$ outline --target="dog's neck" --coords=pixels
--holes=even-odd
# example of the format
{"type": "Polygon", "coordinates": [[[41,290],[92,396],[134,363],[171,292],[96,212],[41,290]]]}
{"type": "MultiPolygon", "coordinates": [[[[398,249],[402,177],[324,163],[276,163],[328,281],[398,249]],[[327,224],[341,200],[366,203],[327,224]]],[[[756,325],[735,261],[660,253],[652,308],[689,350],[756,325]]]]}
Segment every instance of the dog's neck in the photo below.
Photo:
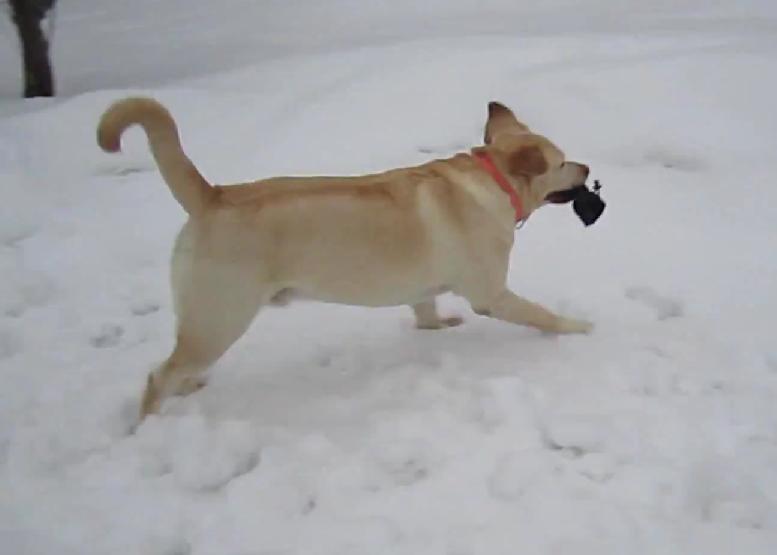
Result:
{"type": "Polygon", "coordinates": [[[471,154],[474,159],[492,178],[508,196],[515,213],[515,219],[516,223],[526,219],[527,216],[524,211],[523,202],[515,189],[501,171],[498,169],[490,155],[485,150],[476,150],[471,154]]]}

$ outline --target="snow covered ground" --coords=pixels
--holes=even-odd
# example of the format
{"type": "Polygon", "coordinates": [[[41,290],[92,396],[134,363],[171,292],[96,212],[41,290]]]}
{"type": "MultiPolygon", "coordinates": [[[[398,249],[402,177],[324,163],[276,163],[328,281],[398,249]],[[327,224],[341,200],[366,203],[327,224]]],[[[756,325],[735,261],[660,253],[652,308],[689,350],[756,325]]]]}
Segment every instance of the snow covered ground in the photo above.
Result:
{"type": "Polygon", "coordinates": [[[777,552],[777,185],[777,4],[771,1],[631,0],[551,1],[336,1],[74,0],[60,3],[54,47],[60,98],[24,102],[14,98],[20,88],[13,31],[7,20],[0,24],[0,522],[0,552],[11,554],[289,555],[404,554],[772,554],[777,552]],[[145,374],[171,349],[173,323],[167,281],[169,250],[184,214],[161,182],[139,131],[129,132],[122,156],[106,156],[93,144],[96,119],[109,102],[131,92],[151,93],[169,106],[179,121],[186,150],[207,177],[221,183],[289,173],[362,173],[447,155],[479,142],[487,100],[500,99],[577,159],[587,162],[604,185],[607,212],[596,226],[584,230],[568,206],[542,209],[519,233],[510,282],[517,291],[568,314],[588,317],[598,325],[591,336],[557,338],[471,315],[460,299],[444,297],[443,310],[465,314],[465,326],[441,332],[416,332],[407,308],[369,309],[303,303],[262,313],[250,331],[214,369],[209,387],[185,400],[175,399],[130,435],[145,374]]]}

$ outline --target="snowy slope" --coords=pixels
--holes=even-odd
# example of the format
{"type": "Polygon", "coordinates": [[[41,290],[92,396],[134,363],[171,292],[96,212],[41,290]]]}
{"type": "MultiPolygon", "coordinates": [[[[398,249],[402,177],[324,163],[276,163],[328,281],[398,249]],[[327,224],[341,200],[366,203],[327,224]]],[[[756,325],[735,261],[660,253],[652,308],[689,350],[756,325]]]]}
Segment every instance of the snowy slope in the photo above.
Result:
{"type": "Polygon", "coordinates": [[[99,4],[70,0],[57,14],[56,60],[63,97],[24,103],[12,98],[19,86],[12,48],[0,52],[0,346],[0,543],[3,553],[274,554],[359,554],[774,553],[777,549],[777,292],[777,225],[773,169],[777,140],[777,9],[772,2],[553,1],[519,7],[512,2],[230,1],[230,14],[217,2],[126,0],[99,4]],[[362,173],[447,155],[479,142],[487,100],[501,99],[575,158],[590,164],[610,206],[599,224],[584,230],[569,207],[546,208],[519,232],[510,279],[515,290],[568,314],[588,317],[598,325],[591,336],[556,338],[474,316],[458,298],[443,298],[444,311],[465,314],[465,326],[441,332],[414,331],[409,308],[369,309],[303,303],[265,312],[213,371],[210,385],[129,433],[146,373],[171,347],[173,326],[167,280],[169,249],[184,214],[162,184],[139,131],[129,133],[122,156],[104,156],[94,144],[95,120],[110,101],[131,92],[151,93],[169,106],[179,121],[186,150],[208,178],[221,183],[289,173],[362,173]]]}

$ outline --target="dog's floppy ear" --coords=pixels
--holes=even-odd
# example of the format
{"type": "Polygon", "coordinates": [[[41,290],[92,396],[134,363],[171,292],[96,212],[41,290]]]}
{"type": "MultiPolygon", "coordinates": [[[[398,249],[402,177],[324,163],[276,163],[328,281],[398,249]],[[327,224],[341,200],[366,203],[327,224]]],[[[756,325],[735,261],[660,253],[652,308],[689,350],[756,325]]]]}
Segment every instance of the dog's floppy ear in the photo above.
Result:
{"type": "Polygon", "coordinates": [[[536,176],[545,173],[549,167],[548,163],[541,149],[538,146],[532,145],[530,146],[524,146],[510,155],[508,165],[510,173],[514,175],[519,175],[536,176]]]}
{"type": "Polygon", "coordinates": [[[488,119],[485,127],[484,140],[485,144],[490,144],[499,134],[511,131],[516,132],[525,132],[530,129],[524,124],[519,122],[511,110],[499,102],[493,101],[488,104],[488,119]]]}

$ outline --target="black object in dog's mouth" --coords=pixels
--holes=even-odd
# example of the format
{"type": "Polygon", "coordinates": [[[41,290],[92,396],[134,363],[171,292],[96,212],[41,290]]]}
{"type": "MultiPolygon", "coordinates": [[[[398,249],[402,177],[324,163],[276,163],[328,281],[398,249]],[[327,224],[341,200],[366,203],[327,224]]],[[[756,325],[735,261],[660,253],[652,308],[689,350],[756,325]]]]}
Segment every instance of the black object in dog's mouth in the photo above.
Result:
{"type": "Polygon", "coordinates": [[[597,179],[594,186],[593,191],[589,190],[585,184],[575,186],[569,189],[553,192],[546,196],[546,201],[557,204],[563,204],[572,201],[574,211],[582,222],[588,227],[597,221],[605,209],[606,205],[599,195],[601,187],[597,179]]]}

